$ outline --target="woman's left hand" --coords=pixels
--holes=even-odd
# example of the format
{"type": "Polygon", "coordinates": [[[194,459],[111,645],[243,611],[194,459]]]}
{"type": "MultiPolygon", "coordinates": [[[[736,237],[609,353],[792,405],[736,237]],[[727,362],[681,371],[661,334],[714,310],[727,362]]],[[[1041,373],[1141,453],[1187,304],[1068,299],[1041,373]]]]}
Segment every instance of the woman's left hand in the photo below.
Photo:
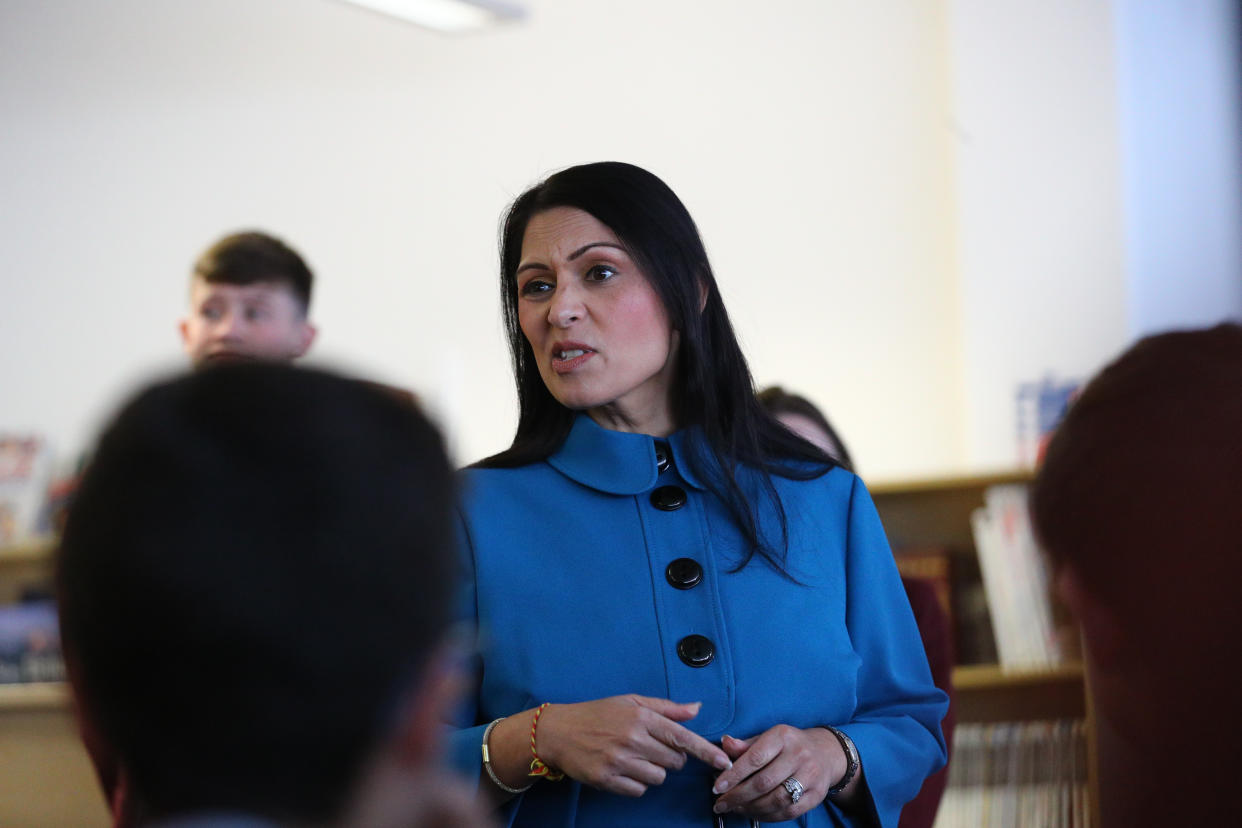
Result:
{"type": "Polygon", "coordinates": [[[733,761],[733,767],[718,776],[712,792],[719,794],[714,811],[718,813],[732,812],[770,822],[791,820],[820,805],[825,798],[830,787],[843,777],[848,767],[848,760],[840,743],[830,731],[819,727],[803,730],[786,725],[776,725],[758,736],[743,740],[725,736],[721,747],[733,761]],[[802,785],[803,791],[796,804],[783,783],[792,776],[802,785]]]}

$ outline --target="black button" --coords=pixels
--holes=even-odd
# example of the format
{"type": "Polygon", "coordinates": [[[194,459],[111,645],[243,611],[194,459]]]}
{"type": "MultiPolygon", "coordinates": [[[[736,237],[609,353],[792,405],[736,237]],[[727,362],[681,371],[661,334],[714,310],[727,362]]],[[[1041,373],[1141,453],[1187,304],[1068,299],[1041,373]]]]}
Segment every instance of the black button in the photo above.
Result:
{"type": "Polygon", "coordinates": [[[685,590],[693,588],[701,582],[703,577],[702,567],[695,560],[688,558],[679,558],[670,563],[666,569],[666,577],[669,583],[675,588],[685,590]]]}
{"type": "Polygon", "coordinates": [[[667,444],[658,441],[655,445],[655,452],[658,472],[663,473],[669,469],[671,465],[671,453],[667,444]]]}
{"type": "Polygon", "coordinates": [[[703,636],[695,634],[687,636],[680,640],[677,646],[678,655],[683,662],[689,666],[698,668],[708,665],[714,658],[714,645],[711,640],[703,636]]]}
{"type": "Polygon", "coordinates": [[[650,501],[656,508],[666,511],[674,511],[684,506],[686,502],[686,492],[679,487],[675,486],[663,486],[651,492],[650,501]]]}

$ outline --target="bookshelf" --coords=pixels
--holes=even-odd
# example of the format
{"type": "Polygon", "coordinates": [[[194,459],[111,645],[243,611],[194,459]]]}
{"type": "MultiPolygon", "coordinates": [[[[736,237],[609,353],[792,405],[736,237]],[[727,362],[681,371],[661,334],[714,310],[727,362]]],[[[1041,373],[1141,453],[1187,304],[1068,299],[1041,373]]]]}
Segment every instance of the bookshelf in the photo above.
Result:
{"type": "MultiPolygon", "coordinates": [[[[900,481],[875,485],[871,490],[891,545],[900,560],[929,553],[948,558],[955,649],[958,662],[964,664],[994,664],[998,661],[971,524],[971,512],[983,505],[985,491],[991,486],[1029,483],[1032,478],[1029,471],[1010,471],[981,475],[900,481]]],[[[1077,660],[1076,647],[1070,646],[1069,661],[1077,660]]],[[[1070,645],[1076,645],[1076,638],[1071,637],[1070,645]]]]}
{"type": "Polygon", "coordinates": [[[938,550],[948,555],[955,630],[954,638],[959,662],[954,671],[955,687],[962,690],[961,721],[997,721],[995,716],[1002,711],[1013,720],[1086,716],[1087,708],[1082,666],[1075,661],[1053,670],[1012,672],[997,666],[994,646],[981,646],[976,639],[992,637],[986,610],[974,617],[962,617],[970,598],[983,588],[970,522],[971,511],[983,505],[985,491],[989,486],[1032,482],[1032,472],[1017,470],[978,475],[885,482],[874,485],[870,489],[892,547],[899,559],[906,550],[938,550]]]}
{"type": "MultiPolygon", "coordinates": [[[[0,825],[17,826],[66,825],[106,828],[111,820],[91,764],[79,737],[68,687],[63,682],[0,684],[0,825]]],[[[50,591],[52,577],[54,540],[41,539],[0,547],[0,606],[18,601],[26,590],[50,591]]]]}
{"type": "Polygon", "coordinates": [[[959,660],[953,670],[955,712],[958,726],[1067,720],[1083,721],[1086,735],[1087,825],[1097,824],[1098,772],[1095,761],[1095,734],[1094,717],[1083,667],[1076,657],[1053,669],[1016,671],[998,666],[971,524],[971,513],[984,504],[984,492],[993,485],[1030,484],[1034,474],[1024,470],[1005,470],[983,474],[881,482],[869,487],[896,556],[934,554],[947,558],[955,645],[959,660]]]}

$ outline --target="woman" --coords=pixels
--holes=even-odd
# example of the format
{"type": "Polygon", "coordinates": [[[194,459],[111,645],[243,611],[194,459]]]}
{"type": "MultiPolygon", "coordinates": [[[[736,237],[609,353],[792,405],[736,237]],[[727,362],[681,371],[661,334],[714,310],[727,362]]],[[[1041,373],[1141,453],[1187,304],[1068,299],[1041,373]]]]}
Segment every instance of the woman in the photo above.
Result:
{"type": "Polygon", "coordinates": [[[787,822],[803,825],[896,824],[899,809],[945,759],[939,725],[946,699],[935,687],[878,518],[863,485],[817,449],[775,423],[760,408],[695,225],[676,195],[654,175],[631,165],[609,162],[564,169],[517,198],[503,227],[501,289],[521,409],[513,446],[467,472],[462,521],[467,614],[480,630],[478,701],[454,736],[457,761],[505,804],[514,826],[697,826],[787,822]]]}

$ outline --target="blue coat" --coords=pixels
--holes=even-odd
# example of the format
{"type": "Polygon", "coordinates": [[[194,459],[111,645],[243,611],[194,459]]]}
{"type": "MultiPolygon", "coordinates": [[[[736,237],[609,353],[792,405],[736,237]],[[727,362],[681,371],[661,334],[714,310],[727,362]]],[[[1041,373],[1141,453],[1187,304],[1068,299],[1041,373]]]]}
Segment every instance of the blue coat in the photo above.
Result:
{"type": "MultiPolygon", "coordinates": [[[[655,437],[606,430],[581,414],[562,448],[546,460],[515,469],[468,469],[461,520],[465,617],[478,625],[480,648],[477,698],[451,736],[454,759],[468,775],[478,778],[482,727],[495,718],[547,703],[568,703],[630,693],[703,704],[687,727],[716,743],[726,734],[748,739],[781,722],[801,728],[836,725],[856,742],[875,814],[884,826],[896,826],[900,808],[946,759],[940,725],[948,700],[934,685],[913,617],[873,503],[859,478],[839,468],[808,481],[772,477],[788,518],[789,540],[785,564],[795,583],[758,556],[737,572],[747,547],[721,501],[707,491],[687,460],[701,433],[691,428],[668,437],[672,462],[661,472],[655,437]],[[692,588],[693,565],[669,572],[671,562],[688,557],[699,565],[702,577],[692,588]],[[670,510],[679,491],[686,502],[670,510]]],[[[713,825],[712,770],[694,759],[637,800],[608,794],[570,780],[540,783],[508,805],[509,825],[533,828],[708,828],[713,825]]],[[[791,825],[818,826],[852,824],[828,801],[791,825]]],[[[760,506],[760,528],[779,538],[774,508],[760,506]]],[[[756,486],[757,474],[742,468],[738,478],[746,491],[756,486]]],[[[734,815],[727,825],[748,825],[734,815]]]]}

